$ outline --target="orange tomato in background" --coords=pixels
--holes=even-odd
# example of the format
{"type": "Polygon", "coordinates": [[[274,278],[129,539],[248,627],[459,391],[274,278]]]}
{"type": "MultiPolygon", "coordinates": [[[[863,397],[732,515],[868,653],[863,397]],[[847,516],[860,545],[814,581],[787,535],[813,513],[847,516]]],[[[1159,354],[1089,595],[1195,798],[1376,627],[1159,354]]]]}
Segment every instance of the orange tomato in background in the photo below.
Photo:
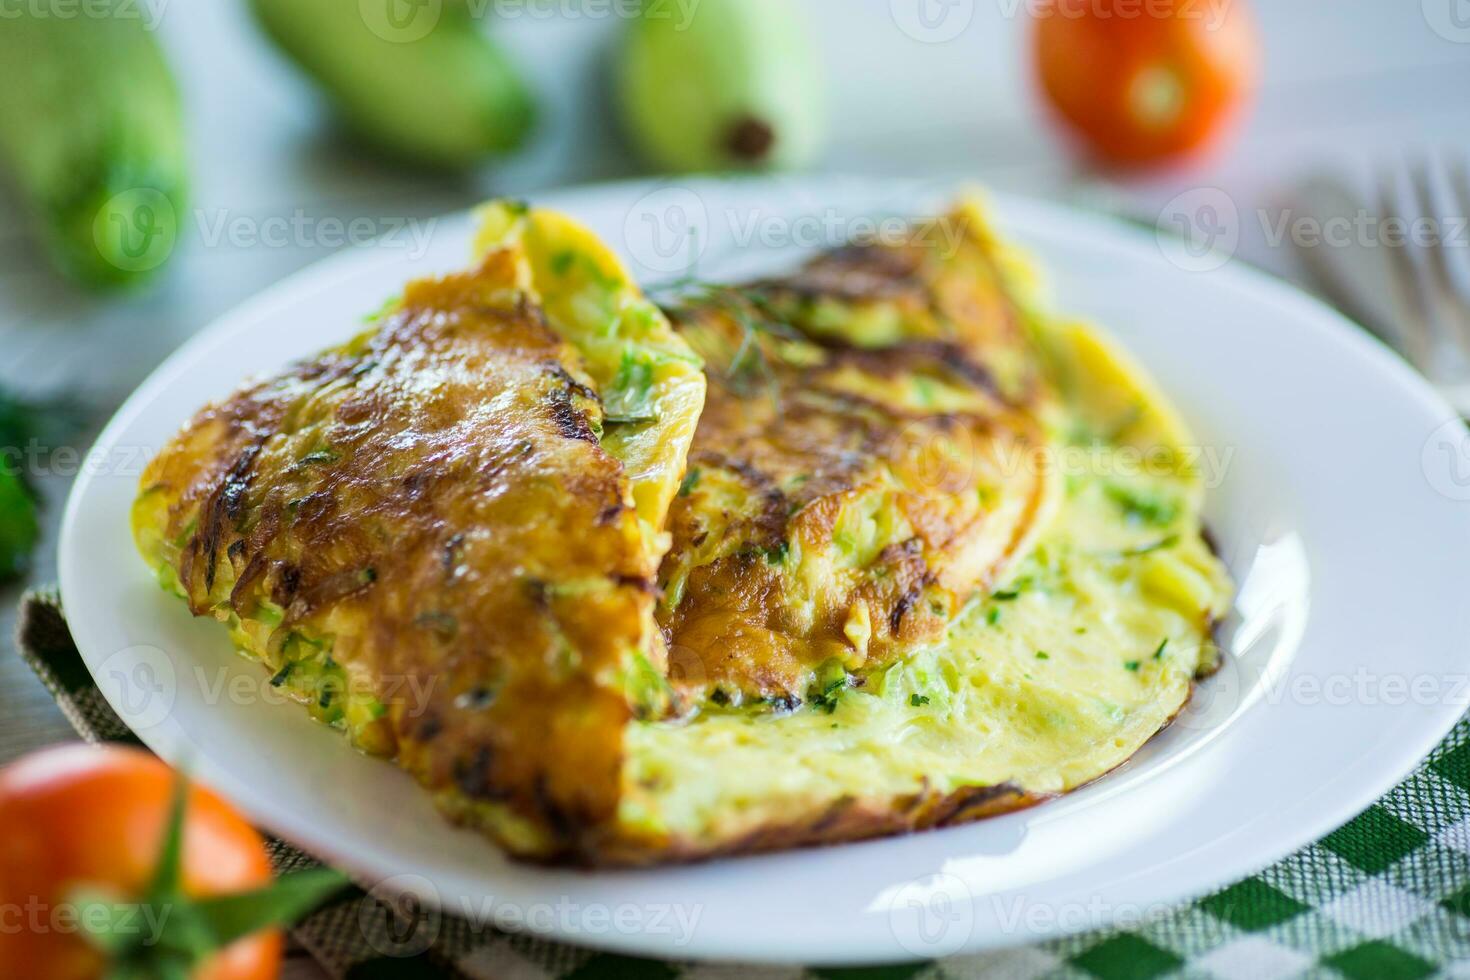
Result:
{"type": "MultiPolygon", "coordinates": [[[[105,960],[66,917],[68,897],[78,888],[101,889],[125,899],[141,896],[152,878],[168,823],[177,777],[170,768],[149,754],[137,750],[68,745],[29,755],[0,772],[0,960],[4,976],[40,980],[92,980],[102,975],[105,960]]],[[[187,798],[181,867],[183,892],[190,897],[204,897],[263,887],[271,882],[271,869],[261,836],[224,801],[203,787],[191,786],[187,798]]],[[[282,934],[274,930],[248,936],[219,951],[193,973],[194,980],[274,980],[279,974],[282,934]]]]}
{"type": "Polygon", "coordinates": [[[1033,39],[1035,66],[1043,93],[1066,127],[1093,156],[1108,164],[1127,166],[1157,164],[1185,158],[1215,144],[1238,116],[1256,88],[1260,63],[1260,47],[1254,18],[1244,0],[1044,0],[1033,8],[1033,39]]]}

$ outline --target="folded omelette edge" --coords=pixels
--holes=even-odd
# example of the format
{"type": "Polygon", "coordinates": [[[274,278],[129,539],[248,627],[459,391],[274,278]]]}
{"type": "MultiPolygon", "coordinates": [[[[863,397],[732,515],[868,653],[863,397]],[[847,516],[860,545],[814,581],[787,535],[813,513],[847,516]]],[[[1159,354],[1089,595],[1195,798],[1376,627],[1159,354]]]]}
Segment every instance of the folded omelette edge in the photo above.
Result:
{"type": "Polygon", "coordinates": [[[412,282],[370,328],[345,344],[244,388],[198,414],[145,470],[132,517],[137,543],[166,588],[185,598],[192,612],[224,621],[238,650],[268,666],[274,684],[369,752],[395,757],[453,818],[482,827],[514,854],[548,860],[597,852],[614,819],[619,795],[622,736],[631,717],[666,711],[661,639],[653,620],[654,576],[666,542],[662,511],[676,490],[705,385],[697,360],[594,238],[562,219],[502,204],[485,222],[498,233],[467,272],[412,282]],[[549,222],[574,250],[571,261],[538,255],[540,228],[549,222]],[[574,279],[584,307],[569,312],[554,296],[563,279],[574,279]],[[556,268],[549,304],[536,292],[542,265],[556,268]],[[631,412],[615,418],[609,408],[621,398],[631,412]]]}

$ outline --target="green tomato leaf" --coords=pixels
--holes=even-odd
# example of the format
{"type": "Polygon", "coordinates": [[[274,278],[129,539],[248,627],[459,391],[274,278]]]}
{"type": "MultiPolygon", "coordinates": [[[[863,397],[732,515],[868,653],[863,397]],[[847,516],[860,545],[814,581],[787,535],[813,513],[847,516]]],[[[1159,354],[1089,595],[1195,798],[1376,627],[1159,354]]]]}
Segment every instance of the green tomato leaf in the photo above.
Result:
{"type": "Polygon", "coordinates": [[[339,872],[329,869],[316,869],[288,875],[261,889],[196,901],[193,910],[209,928],[217,947],[223,947],[240,938],[266,928],[289,925],[305,915],[349,884],[349,880],[339,872]]]}

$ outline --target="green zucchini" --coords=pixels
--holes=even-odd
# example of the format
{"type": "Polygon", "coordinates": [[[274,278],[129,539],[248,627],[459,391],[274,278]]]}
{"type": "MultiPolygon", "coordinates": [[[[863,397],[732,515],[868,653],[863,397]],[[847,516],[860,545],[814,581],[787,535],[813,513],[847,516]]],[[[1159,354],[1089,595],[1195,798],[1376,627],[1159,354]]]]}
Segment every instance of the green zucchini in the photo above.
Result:
{"type": "Polygon", "coordinates": [[[273,41],[319,85],[346,126],[363,141],[390,156],[416,164],[451,169],[464,168],[494,154],[508,152],[521,144],[533,122],[534,108],[531,95],[502,51],[482,32],[469,5],[455,2],[403,5],[397,0],[250,0],[256,19],[273,41]]]}
{"type": "Polygon", "coordinates": [[[670,172],[797,169],[811,165],[822,153],[825,125],[825,99],[817,51],[799,9],[789,0],[700,0],[689,7],[660,0],[645,0],[639,17],[629,24],[616,71],[618,102],[626,134],[647,162],[670,172]]]}
{"type": "Polygon", "coordinates": [[[21,5],[0,23],[0,65],[5,65],[5,81],[0,87],[0,158],[36,216],[58,267],[82,283],[99,288],[135,285],[151,277],[173,252],[183,216],[186,168],[181,107],[175,82],[155,37],[145,20],[124,4],[103,2],[105,9],[93,2],[83,16],[62,17],[34,5],[21,5]]]}

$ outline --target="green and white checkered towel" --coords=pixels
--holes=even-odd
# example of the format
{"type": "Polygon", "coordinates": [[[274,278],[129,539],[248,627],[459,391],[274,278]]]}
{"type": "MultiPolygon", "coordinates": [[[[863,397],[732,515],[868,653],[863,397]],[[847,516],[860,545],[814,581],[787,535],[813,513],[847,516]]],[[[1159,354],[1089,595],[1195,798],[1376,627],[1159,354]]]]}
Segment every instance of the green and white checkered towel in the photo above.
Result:
{"type": "MultiPolygon", "coordinates": [[[[294,936],[333,977],[345,980],[429,980],[435,978],[590,980],[701,978],[870,978],[874,980],[988,977],[1126,978],[1215,977],[1261,980],[1298,976],[1346,977],[1352,980],[1408,980],[1437,974],[1470,976],[1470,722],[1463,719],[1421,767],[1376,804],[1331,835],[1251,877],[1133,928],[1094,932],[995,954],[881,968],[812,970],[682,964],[595,953],[437,917],[431,935],[405,928],[401,915],[361,891],[351,891],[295,928],[294,936]]],[[[16,644],[81,735],[91,741],[137,742],[97,691],[71,639],[55,592],[35,592],[25,597],[16,644]]],[[[309,866],[313,859],[280,842],[271,846],[279,870],[309,866]]]]}

